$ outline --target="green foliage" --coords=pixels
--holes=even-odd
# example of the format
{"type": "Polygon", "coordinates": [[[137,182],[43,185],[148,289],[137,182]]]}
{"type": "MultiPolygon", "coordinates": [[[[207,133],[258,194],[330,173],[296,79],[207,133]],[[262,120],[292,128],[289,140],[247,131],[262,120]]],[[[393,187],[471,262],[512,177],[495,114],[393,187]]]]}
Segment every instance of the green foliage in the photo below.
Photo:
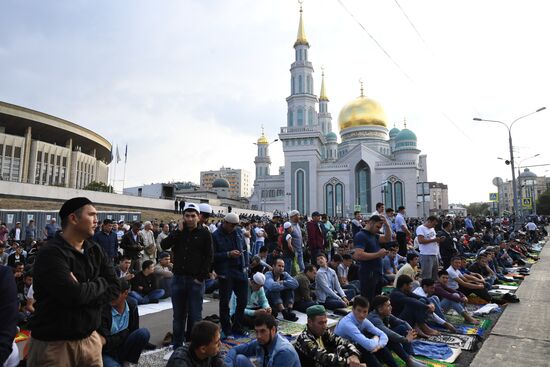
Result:
{"type": "Polygon", "coordinates": [[[473,217],[482,216],[486,216],[490,214],[490,205],[487,203],[472,203],[466,206],[467,212],[467,213],[472,215],[473,217]]]}
{"type": "Polygon", "coordinates": [[[546,215],[550,215],[550,189],[548,189],[538,197],[536,208],[537,210],[537,214],[546,215]]]}
{"type": "Polygon", "coordinates": [[[83,188],[85,190],[95,191],[106,192],[113,192],[113,187],[102,182],[91,181],[88,185],[83,188]]]}

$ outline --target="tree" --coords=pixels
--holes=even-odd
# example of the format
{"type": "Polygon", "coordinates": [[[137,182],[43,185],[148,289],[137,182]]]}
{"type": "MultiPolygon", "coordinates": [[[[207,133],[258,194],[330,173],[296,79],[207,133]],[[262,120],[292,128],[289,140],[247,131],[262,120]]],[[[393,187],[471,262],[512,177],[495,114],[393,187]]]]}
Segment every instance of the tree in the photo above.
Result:
{"type": "Polygon", "coordinates": [[[550,189],[547,189],[546,191],[539,196],[537,202],[536,206],[537,214],[546,215],[550,215],[550,189]]]}
{"type": "Polygon", "coordinates": [[[100,182],[92,181],[82,189],[87,190],[93,191],[108,192],[113,192],[113,187],[110,185],[105,184],[104,182],[100,182]]]}
{"type": "Polygon", "coordinates": [[[467,212],[469,214],[470,214],[475,217],[480,216],[486,216],[490,214],[489,205],[488,203],[472,203],[466,206],[467,212]]]}

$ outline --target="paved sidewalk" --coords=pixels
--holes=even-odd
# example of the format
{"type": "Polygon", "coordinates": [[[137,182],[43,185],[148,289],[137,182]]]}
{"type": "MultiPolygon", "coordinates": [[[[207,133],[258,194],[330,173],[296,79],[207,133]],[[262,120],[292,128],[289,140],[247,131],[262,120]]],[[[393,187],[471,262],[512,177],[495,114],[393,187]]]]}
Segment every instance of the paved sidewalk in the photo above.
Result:
{"type": "Polygon", "coordinates": [[[530,275],[520,286],[516,294],[520,299],[520,303],[508,305],[474,359],[471,365],[473,367],[486,367],[491,365],[502,367],[523,366],[536,367],[541,366],[550,367],[550,244],[547,243],[540,255],[540,260],[532,266],[530,275]]]}

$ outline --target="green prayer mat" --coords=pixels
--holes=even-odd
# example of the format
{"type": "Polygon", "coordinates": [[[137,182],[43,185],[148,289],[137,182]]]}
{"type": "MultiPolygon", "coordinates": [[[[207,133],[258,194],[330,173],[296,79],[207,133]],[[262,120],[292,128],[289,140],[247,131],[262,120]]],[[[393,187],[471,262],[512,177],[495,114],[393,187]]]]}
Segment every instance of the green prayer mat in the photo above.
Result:
{"type": "MultiPolygon", "coordinates": [[[[414,358],[419,360],[427,364],[428,367],[454,367],[456,366],[452,363],[442,362],[444,361],[432,360],[424,357],[418,356],[414,356],[414,358]]],[[[406,362],[405,362],[396,355],[395,352],[391,352],[394,358],[399,367],[406,367],[406,362]]],[[[384,366],[388,366],[385,363],[384,366]]]]}
{"type": "Polygon", "coordinates": [[[305,325],[294,322],[292,322],[285,320],[278,320],[278,330],[280,334],[295,336],[299,335],[305,328],[305,325]]]}

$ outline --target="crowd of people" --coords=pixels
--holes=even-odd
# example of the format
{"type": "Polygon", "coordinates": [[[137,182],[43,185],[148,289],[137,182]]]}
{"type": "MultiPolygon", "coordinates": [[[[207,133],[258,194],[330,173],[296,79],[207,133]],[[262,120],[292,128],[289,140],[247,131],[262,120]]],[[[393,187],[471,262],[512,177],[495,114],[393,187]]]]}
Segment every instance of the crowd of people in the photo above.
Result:
{"type": "Polygon", "coordinates": [[[473,299],[479,302],[504,304],[519,301],[515,296],[493,297],[489,291],[496,285],[507,280],[507,268],[525,265],[532,249],[546,233],[547,217],[530,217],[523,228],[515,231],[508,218],[437,217],[407,218],[405,208],[400,206],[396,212],[378,202],[375,212],[367,215],[356,212],[353,219],[331,218],[315,210],[308,218],[295,209],[286,214],[275,212],[271,218],[228,213],[222,216],[214,213],[208,204],[178,203],[175,210],[182,219],[168,222],[151,221],[128,223],[105,220],[98,224],[95,206],[87,198],[73,198],[64,203],[59,212],[61,227],[53,220],[41,231],[31,221],[24,226],[17,222],[12,229],[2,222],[0,229],[0,285],[3,295],[0,307],[0,365],[13,366],[18,353],[13,338],[18,327],[32,330],[26,359],[29,366],[119,366],[137,362],[143,350],[157,348],[149,342],[150,332],[139,326],[138,305],[152,303],[170,297],[173,311],[172,329],[164,339],[174,349],[167,366],[330,366],[398,366],[392,351],[410,367],[426,365],[413,357],[411,343],[415,338],[436,335],[442,330],[455,331],[453,325],[446,320],[446,311],[453,309],[468,323],[477,322],[464,306],[473,299]],[[294,323],[298,320],[297,311],[307,315],[307,324],[293,345],[278,333],[277,317],[294,323]],[[205,293],[217,292],[219,300],[219,324],[203,319],[202,310],[205,293]],[[253,330],[256,336],[252,342],[232,348],[223,359],[219,354],[221,341],[247,336],[253,330]],[[327,310],[344,315],[334,330],[327,328],[327,310]]]}

